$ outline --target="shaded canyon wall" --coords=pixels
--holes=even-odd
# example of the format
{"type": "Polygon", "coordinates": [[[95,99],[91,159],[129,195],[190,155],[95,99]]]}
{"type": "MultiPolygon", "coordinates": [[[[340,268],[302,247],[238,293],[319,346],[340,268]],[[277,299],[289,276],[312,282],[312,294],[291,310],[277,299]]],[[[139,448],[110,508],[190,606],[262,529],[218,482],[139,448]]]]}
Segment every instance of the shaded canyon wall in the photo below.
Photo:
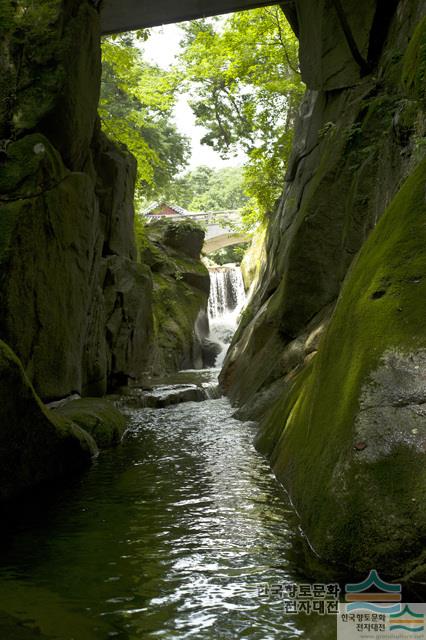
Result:
{"type": "MultiPolygon", "coordinates": [[[[73,395],[100,396],[144,372],[158,367],[152,356],[159,337],[155,327],[155,285],[152,270],[142,248],[135,245],[133,201],[137,164],[124,146],[112,142],[102,133],[97,113],[101,73],[99,13],[90,0],[66,0],[18,5],[8,0],[1,6],[0,105],[0,483],[0,497],[7,497],[86,463],[97,450],[94,441],[70,420],[48,411],[41,403],[73,395]]],[[[191,259],[207,281],[202,295],[189,284],[189,294],[197,298],[198,310],[207,308],[208,276],[197,254],[191,259]]],[[[178,353],[174,360],[163,364],[163,370],[177,368],[192,355],[178,353]]],[[[186,242],[199,241],[200,231],[188,230],[186,242]]]]}
{"type": "Polygon", "coordinates": [[[274,470],[288,491],[301,518],[301,524],[314,550],[325,560],[362,573],[374,567],[389,575],[415,580],[425,575],[426,481],[425,470],[426,418],[423,407],[426,397],[425,357],[426,337],[426,202],[425,125],[426,7],[423,1],[377,2],[363,1],[297,0],[290,20],[300,37],[300,60],[307,91],[301,110],[282,200],[270,223],[266,241],[266,256],[253,300],[245,312],[222,371],[221,382],[242,415],[262,419],[257,445],[269,457],[274,470]]]}

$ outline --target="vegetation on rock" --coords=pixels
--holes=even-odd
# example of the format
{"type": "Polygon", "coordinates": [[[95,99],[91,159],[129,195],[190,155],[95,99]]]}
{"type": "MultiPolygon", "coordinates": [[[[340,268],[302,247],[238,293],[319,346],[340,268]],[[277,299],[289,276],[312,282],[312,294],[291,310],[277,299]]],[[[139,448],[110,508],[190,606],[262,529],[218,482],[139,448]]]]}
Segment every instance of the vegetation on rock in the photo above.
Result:
{"type": "Polygon", "coordinates": [[[118,445],[121,442],[127,423],[126,417],[116,408],[112,402],[105,399],[97,398],[84,398],[67,402],[59,406],[54,412],[56,414],[66,418],[83,429],[91,435],[95,441],[99,449],[103,449],[118,445]]]}
{"type": "Polygon", "coordinates": [[[152,345],[149,367],[152,373],[159,375],[185,368],[201,368],[203,364],[202,342],[208,331],[208,327],[206,314],[210,283],[208,271],[199,259],[204,237],[204,230],[196,222],[175,223],[159,221],[147,226],[145,239],[141,250],[141,260],[150,266],[153,274],[153,317],[154,321],[152,345]]]}
{"type": "Polygon", "coordinates": [[[89,464],[93,455],[97,452],[96,444],[90,435],[70,421],[47,410],[42,404],[29,381],[18,358],[4,342],[0,341],[0,405],[1,409],[0,442],[1,462],[0,481],[0,501],[13,498],[45,482],[79,469],[89,464]]]}
{"type": "Polygon", "coordinates": [[[257,445],[270,455],[273,468],[287,488],[301,516],[304,529],[317,552],[331,561],[365,572],[372,566],[380,566],[383,571],[400,577],[416,568],[423,549],[421,537],[426,531],[424,507],[426,479],[424,475],[424,422],[418,411],[426,397],[425,384],[414,373],[423,366],[426,343],[423,319],[425,315],[426,285],[425,229],[423,221],[426,211],[424,188],[426,177],[426,162],[423,162],[403,186],[362,249],[349,274],[330,324],[314,362],[282,397],[264,422],[257,445]]]}

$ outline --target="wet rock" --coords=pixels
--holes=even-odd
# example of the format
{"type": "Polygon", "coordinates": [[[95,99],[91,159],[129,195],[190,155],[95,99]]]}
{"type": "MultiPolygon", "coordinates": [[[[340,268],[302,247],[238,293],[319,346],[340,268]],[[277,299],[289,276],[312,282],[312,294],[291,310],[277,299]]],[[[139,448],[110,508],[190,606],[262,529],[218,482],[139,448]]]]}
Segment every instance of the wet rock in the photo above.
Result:
{"type": "Polygon", "coordinates": [[[77,425],[45,408],[35,393],[17,357],[5,343],[0,341],[0,500],[10,499],[43,483],[78,470],[88,465],[98,450],[92,437],[77,425]]]}
{"type": "Polygon", "coordinates": [[[155,387],[151,390],[142,391],[132,390],[123,397],[123,403],[128,406],[146,408],[161,408],[185,402],[200,402],[206,400],[210,397],[208,389],[201,386],[188,384],[189,385],[175,385],[159,386],[155,387]]]}
{"type": "Polygon", "coordinates": [[[210,279],[207,273],[200,273],[186,272],[182,272],[182,277],[183,281],[192,287],[200,290],[208,296],[210,291],[210,279]]]}
{"type": "Polygon", "coordinates": [[[116,408],[112,402],[106,399],[96,398],[85,398],[72,400],[57,407],[54,411],[56,415],[66,418],[83,429],[91,435],[100,449],[104,449],[118,445],[121,441],[127,425],[126,417],[116,408]]]}
{"type": "Polygon", "coordinates": [[[203,361],[203,367],[206,368],[215,366],[217,356],[221,353],[223,349],[223,345],[205,338],[202,341],[201,345],[203,361]]]}

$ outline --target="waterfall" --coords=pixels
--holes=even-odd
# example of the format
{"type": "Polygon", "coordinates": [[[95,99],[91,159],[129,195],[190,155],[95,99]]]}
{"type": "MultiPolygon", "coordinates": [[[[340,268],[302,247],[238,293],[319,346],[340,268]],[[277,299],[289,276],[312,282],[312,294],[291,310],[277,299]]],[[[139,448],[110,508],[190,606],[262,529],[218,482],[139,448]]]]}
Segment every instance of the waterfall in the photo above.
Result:
{"type": "Polygon", "coordinates": [[[222,365],[234,333],[237,327],[238,319],[246,300],[244,285],[240,267],[232,265],[229,266],[210,269],[210,293],[208,309],[210,332],[210,340],[219,344],[222,348],[216,360],[216,367],[222,365]]]}

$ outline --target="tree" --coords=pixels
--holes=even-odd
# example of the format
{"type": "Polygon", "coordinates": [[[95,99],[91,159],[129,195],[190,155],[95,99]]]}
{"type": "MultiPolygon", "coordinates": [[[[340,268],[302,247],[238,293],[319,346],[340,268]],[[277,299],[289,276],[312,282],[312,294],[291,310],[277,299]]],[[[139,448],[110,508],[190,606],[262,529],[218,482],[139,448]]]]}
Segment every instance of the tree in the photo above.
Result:
{"type": "Polygon", "coordinates": [[[243,190],[243,170],[239,167],[227,167],[220,169],[212,169],[206,166],[199,166],[172,182],[165,194],[165,199],[169,200],[192,211],[212,211],[241,209],[246,204],[248,199],[243,190]]]}
{"type": "MultiPolygon", "coordinates": [[[[208,130],[202,141],[227,157],[242,148],[250,158],[245,170],[245,190],[251,201],[246,212],[256,212],[254,219],[262,217],[274,204],[282,189],[282,181],[291,145],[295,118],[304,89],[298,69],[298,48],[297,41],[280,8],[275,6],[234,14],[225,20],[211,19],[195,21],[183,27],[184,35],[182,46],[181,62],[188,88],[192,96],[191,105],[198,123],[208,130]]],[[[247,218],[253,220],[253,215],[247,214],[247,218]]]]}
{"type": "Polygon", "coordinates": [[[24,131],[32,129],[52,108],[56,96],[62,85],[64,71],[62,67],[59,50],[60,46],[60,33],[59,22],[61,7],[61,0],[39,0],[35,2],[28,0],[0,0],[0,152],[4,152],[8,142],[14,139],[24,131]]]}
{"type": "Polygon", "coordinates": [[[201,193],[195,194],[190,206],[192,210],[199,211],[212,211],[241,209],[246,203],[248,198],[244,195],[243,186],[243,169],[236,167],[227,167],[212,172],[206,186],[207,188],[201,193]]]}
{"type": "MultiPolygon", "coordinates": [[[[104,38],[102,43],[103,63],[103,70],[99,111],[103,130],[112,138],[126,145],[135,156],[138,164],[138,176],[136,196],[139,200],[149,198],[156,190],[165,188],[179,171],[186,166],[189,154],[189,142],[186,137],[179,133],[172,119],[175,97],[180,78],[176,72],[168,72],[144,61],[136,38],[128,33],[124,35],[104,38]]],[[[138,32],[139,38],[146,38],[146,32],[138,32]]]]}

